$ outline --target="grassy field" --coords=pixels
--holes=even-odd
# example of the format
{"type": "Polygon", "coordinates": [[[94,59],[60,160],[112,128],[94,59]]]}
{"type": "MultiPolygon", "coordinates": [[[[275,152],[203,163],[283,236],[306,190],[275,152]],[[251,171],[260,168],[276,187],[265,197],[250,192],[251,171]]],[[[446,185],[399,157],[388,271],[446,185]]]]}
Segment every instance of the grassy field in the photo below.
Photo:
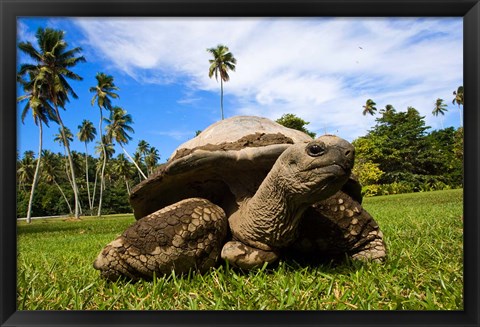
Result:
{"type": "Polygon", "coordinates": [[[101,218],[84,218],[80,221],[58,219],[36,220],[29,224],[18,222],[18,271],[17,276],[18,310],[160,310],[164,309],[223,310],[412,310],[463,310],[463,190],[433,192],[366,198],[363,205],[375,218],[383,231],[389,251],[389,258],[385,264],[365,264],[353,263],[336,266],[303,267],[291,262],[281,262],[276,269],[262,269],[245,273],[237,272],[224,265],[204,275],[194,274],[183,277],[172,275],[149,282],[144,281],[133,284],[125,282],[109,283],[101,279],[91,265],[99,251],[134,221],[133,215],[120,215],[101,218]]]}

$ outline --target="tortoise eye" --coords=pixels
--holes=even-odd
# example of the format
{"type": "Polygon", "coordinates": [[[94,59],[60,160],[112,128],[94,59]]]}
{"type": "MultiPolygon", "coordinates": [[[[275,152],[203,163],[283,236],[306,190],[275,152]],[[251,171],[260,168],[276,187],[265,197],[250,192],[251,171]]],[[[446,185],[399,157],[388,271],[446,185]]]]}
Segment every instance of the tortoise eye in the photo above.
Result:
{"type": "Polygon", "coordinates": [[[320,156],[324,154],[325,150],[324,146],[322,144],[314,143],[316,144],[309,145],[306,150],[307,150],[307,154],[313,157],[315,157],[320,156]]]}

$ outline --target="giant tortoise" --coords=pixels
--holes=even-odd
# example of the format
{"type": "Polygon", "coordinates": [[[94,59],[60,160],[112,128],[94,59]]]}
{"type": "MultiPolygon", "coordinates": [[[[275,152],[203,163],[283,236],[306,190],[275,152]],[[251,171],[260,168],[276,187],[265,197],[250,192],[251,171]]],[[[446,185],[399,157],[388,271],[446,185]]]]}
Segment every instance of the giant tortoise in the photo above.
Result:
{"type": "Polygon", "coordinates": [[[203,273],[217,264],[221,258],[237,268],[248,269],[275,262],[282,254],[315,258],[346,256],[356,259],[381,260],[387,255],[382,234],[374,220],[361,206],[361,187],[351,172],[354,161],[354,148],[350,143],[336,136],[324,135],[314,140],[302,132],[284,127],[265,118],[250,116],[237,116],[214,123],[193,139],[179,146],[170,159],[151,176],[132,189],[130,200],[137,221],[101,251],[93,265],[106,279],[115,280],[122,276],[135,280],[169,273],[173,270],[177,273],[185,273],[192,269],[203,273]]]}

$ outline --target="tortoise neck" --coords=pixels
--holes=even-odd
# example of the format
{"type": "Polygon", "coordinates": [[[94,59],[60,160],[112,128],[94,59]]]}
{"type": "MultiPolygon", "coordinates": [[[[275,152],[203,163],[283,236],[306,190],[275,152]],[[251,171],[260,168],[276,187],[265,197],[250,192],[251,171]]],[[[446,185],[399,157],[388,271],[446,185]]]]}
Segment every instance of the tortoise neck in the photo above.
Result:
{"type": "Polygon", "coordinates": [[[237,214],[232,216],[231,223],[232,233],[239,239],[253,246],[262,248],[263,245],[273,248],[278,248],[286,246],[295,239],[299,220],[307,206],[303,206],[296,201],[285,191],[289,189],[288,181],[282,177],[285,175],[274,166],[262,183],[253,197],[244,203],[237,214]]]}

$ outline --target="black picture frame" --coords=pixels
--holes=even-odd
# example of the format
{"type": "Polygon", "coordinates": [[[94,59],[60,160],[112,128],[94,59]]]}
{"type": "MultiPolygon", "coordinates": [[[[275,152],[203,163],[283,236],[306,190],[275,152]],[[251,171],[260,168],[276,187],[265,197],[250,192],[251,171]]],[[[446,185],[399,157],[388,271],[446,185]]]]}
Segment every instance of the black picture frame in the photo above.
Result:
{"type": "Polygon", "coordinates": [[[0,65],[1,69],[0,112],[1,155],[0,166],[0,261],[0,326],[198,326],[241,326],[245,325],[308,326],[410,325],[421,326],[479,326],[479,234],[479,147],[480,126],[479,111],[480,78],[479,74],[480,42],[480,5],[477,0],[279,0],[139,0],[98,1],[78,0],[0,0],[1,26],[0,65]],[[464,245],[464,311],[435,312],[359,311],[348,312],[330,311],[270,311],[266,312],[250,311],[137,311],[16,311],[16,220],[16,196],[15,192],[16,164],[16,85],[15,81],[16,41],[16,19],[21,16],[181,16],[185,17],[204,16],[212,17],[229,16],[249,17],[272,16],[327,16],[370,17],[401,16],[410,17],[421,16],[440,17],[453,16],[464,17],[464,64],[465,112],[464,126],[465,130],[464,245]]]}

